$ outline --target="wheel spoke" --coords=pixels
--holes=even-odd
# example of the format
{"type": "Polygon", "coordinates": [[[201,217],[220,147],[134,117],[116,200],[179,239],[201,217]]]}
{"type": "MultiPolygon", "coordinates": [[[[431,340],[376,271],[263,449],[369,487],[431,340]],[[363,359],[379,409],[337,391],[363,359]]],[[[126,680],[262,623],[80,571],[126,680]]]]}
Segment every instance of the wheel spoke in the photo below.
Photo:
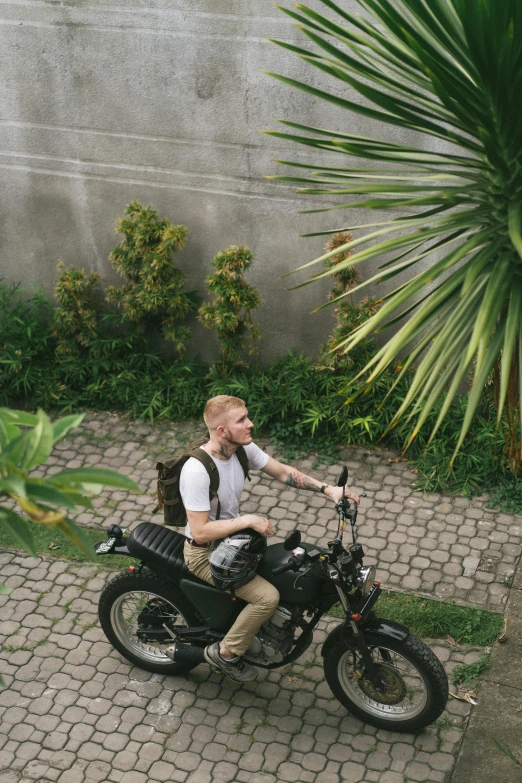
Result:
{"type": "Polygon", "coordinates": [[[374,647],[371,652],[381,679],[385,683],[384,690],[375,687],[371,681],[364,677],[364,666],[361,656],[355,651],[347,651],[338,661],[338,679],[349,699],[365,711],[379,717],[387,717],[391,720],[405,720],[413,717],[421,712],[427,701],[427,690],[424,680],[414,665],[399,653],[384,647],[374,647]]]}
{"type": "Polygon", "coordinates": [[[164,597],[151,592],[137,591],[123,594],[114,603],[111,608],[111,624],[120,642],[134,655],[143,659],[144,664],[152,662],[156,663],[160,662],[171,663],[171,659],[165,654],[164,648],[172,644],[171,640],[163,641],[144,641],[138,637],[139,621],[139,616],[148,610],[152,616],[159,616],[163,622],[180,627],[187,626],[186,620],[176,606],[164,597]]]}

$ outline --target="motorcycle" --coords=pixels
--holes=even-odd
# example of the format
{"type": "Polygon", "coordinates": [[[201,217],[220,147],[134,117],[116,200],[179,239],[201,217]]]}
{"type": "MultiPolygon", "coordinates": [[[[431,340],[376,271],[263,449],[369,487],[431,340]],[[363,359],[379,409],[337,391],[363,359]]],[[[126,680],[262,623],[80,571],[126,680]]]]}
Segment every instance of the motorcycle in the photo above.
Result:
{"type": "MultiPolygon", "coordinates": [[[[281,668],[297,660],[312,643],[313,633],[321,618],[336,604],[340,603],[346,619],[333,629],[321,648],[326,681],[337,699],[353,714],[368,724],[393,731],[416,732],[434,722],[442,713],[448,700],[448,681],[444,668],[433,652],[402,624],[379,617],[375,610],[381,591],[374,565],[363,566],[364,549],[355,539],[358,506],[344,497],[335,507],[338,514],[338,533],[324,550],[303,542],[298,529],[288,534],[283,544],[270,544],[257,572],[278,588],[281,600],[273,616],[261,626],[244,658],[256,667],[267,669],[281,668]],[[346,520],[351,524],[352,545],[342,545],[346,520]]],[[[99,616],[102,629],[113,647],[132,663],[147,671],[169,675],[183,675],[204,661],[203,650],[208,645],[222,639],[246,603],[198,578],[188,570],[183,559],[184,536],[158,524],[143,522],[125,539],[125,531],[113,524],[108,530],[108,539],[95,545],[96,555],[121,554],[140,560],[110,581],[100,595],[99,616]]],[[[344,466],[337,486],[346,486],[349,471],[344,466]]]]}

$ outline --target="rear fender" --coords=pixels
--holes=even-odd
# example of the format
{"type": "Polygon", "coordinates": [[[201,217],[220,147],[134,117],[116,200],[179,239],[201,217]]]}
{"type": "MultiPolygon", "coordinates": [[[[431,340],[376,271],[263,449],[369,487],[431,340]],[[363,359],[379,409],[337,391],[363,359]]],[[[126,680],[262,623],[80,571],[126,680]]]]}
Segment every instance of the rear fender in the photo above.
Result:
{"type": "Polygon", "coordinates": [[[106,540],[95,544],[94,549],[96,555],[99,556],[110,554],[115,554],[126,555],[133,558],[127,547],[127,539],[116,539],[115,537],[111,537],[106,540]]]}
{"type": "MultiPolygon", "coordinates": [[[[365,633],[379,634],[400,641],[404,641],[410,634],[409,629],[405,626],[396,622],[380,618],[376,618],[370,622],[361,624],[361,630],[365,633]]],[[[353,634],[352,628],[349,621],[345,621],[333,629],[328,636],[323,645],[321,652],[323,657],[331,646],[337,643],[341,643],[349,647],[355,646],[355,640],[353,634]]]]}

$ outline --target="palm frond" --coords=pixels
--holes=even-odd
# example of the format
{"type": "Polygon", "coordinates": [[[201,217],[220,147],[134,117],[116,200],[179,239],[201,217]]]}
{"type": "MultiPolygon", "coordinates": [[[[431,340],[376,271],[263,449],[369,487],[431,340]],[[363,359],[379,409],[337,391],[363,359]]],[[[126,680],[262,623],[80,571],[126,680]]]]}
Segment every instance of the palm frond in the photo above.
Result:
{"type": "MultiPolygon", "coordinates": [[[[304,172],[273,177],[302,186],[298,192],[306,196],[331,196],[334,203],[305,211],[309,213],[354,209],[402,211],[390,219],[311,232],[304,236],[317,236],[364,229],[365,233],[341,248],[354,252],[335,269],[380,259],[378,271],[354,291],[409,270],[410,278],[383,298],[382,306],[338,346],[348,352],[375,332],[394,326],[399,328],[370,360],[358,379],[371,386],[401,355],[401,376],[416,367],[409,390],[390,426],[404,420],[415,421],[411,437],[415,437],[437,406],[441,407],[432,431],[439,429],[460,387],[471,372],[470,391],[457,451],[469,429],[485,385],[494,367],[499,367],[498,416],[499,422],[506,405],[519,408],[522,385],[522,126],[517,109],[522,88],[522,2],[514,0],[358,0],[364,15],[355,15],[334,0],[319,0],[325,8],[323,13],[298,2],[294,10],[281,9],[296,22],[308,41],[304,47],[275,40],[324,75],[332,90],[278,74],[270,74],[289,86],[376,122],[423,134],[436,140],[425,148],[280,120],[286,131],[266,131],[274,137],[320,151],[335,152],[347,161],[338,165],[320,165],[284,160],[279,163],[304,172]],[[366,168],[356,167],[354,159],[366,160],[366,168]],[[364,99],[354,100],[354,90],[364,99]],[[339,204],[335,198],[349,196],[339,204]],[[382,258],[391,251],[392,260],[382,258]]],[[[333,273],[328,269],[295,286],[300,287],[333,273]]],[[[324,262],[330,253],[301,266],[294,273],[324,262]]]]}

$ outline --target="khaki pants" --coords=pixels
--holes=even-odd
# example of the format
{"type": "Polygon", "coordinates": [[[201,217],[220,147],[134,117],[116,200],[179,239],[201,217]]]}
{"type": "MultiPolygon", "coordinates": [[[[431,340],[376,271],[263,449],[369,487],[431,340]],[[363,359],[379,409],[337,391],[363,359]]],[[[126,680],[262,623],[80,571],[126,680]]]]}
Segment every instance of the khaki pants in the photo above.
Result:
{"type": "MultiPolygon", "coordinates": [[[[272,616],[279,602],[279,592],[274,586],[258,575],[248,583],[234,591],[236,595],[249,603],[241,612],[223,640],[227,648],[236,655],[241,656],[247,651],[256,633],[263,623],[272,616]]],[[[184,558],[189,570],[199,578],[213,585],[209,562],[209,548],[195,547],[185,541],[184,550],[184,558]]]]}

